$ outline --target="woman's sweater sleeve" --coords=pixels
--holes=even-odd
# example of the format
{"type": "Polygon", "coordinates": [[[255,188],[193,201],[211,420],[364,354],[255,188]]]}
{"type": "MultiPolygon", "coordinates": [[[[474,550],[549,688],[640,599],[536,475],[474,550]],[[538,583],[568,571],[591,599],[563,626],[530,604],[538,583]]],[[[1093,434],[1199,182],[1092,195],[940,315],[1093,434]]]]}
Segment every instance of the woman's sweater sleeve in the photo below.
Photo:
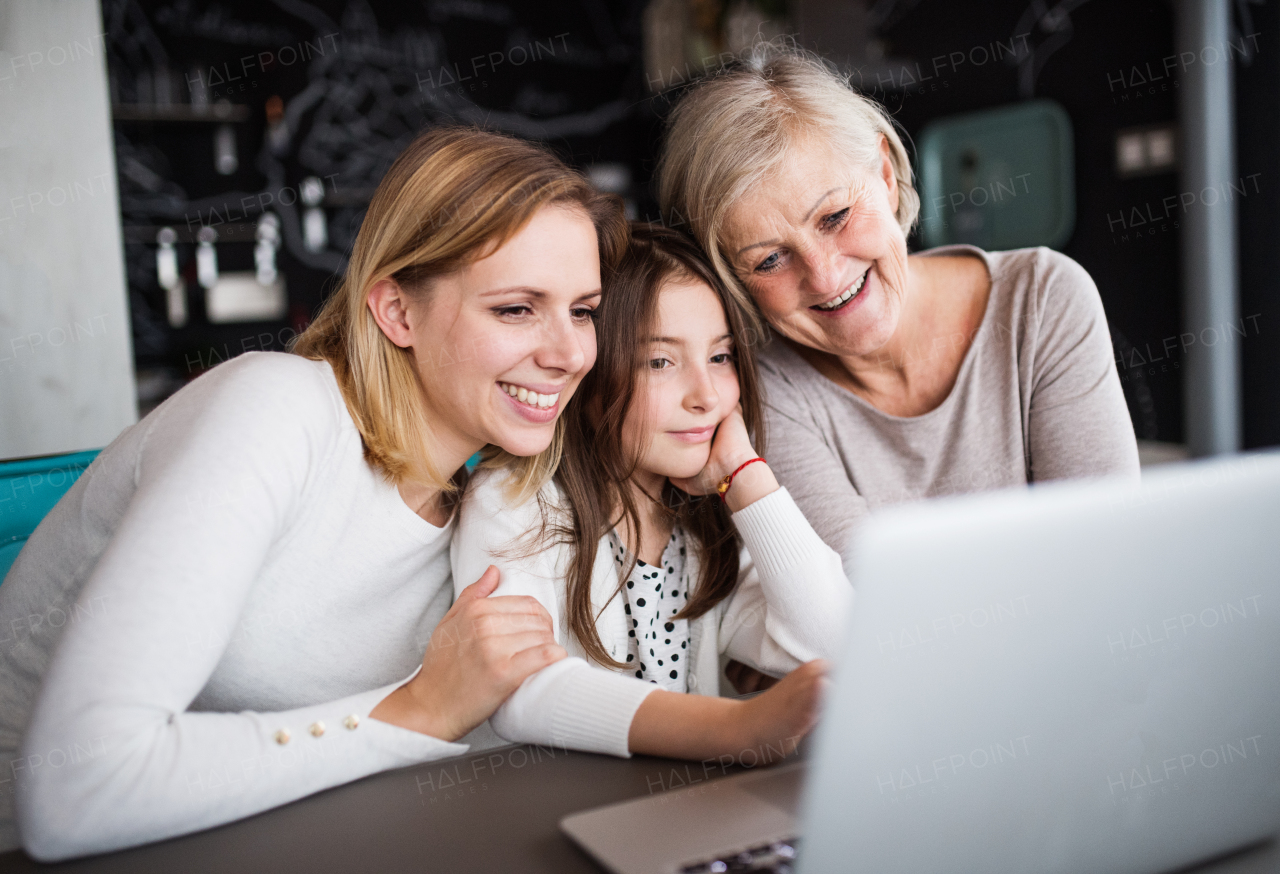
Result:
{"type": "Polygon", "coordinates": [[[381,770],[466,752],[466,748],[371,719],[368,714],[398,683],[345,698],[282,712],[214,713],[187,710],[220,662],[221,646],[190,646],[192,639],[229,641],[272,544],[293,534],[288,525],[312,478],[321,477],[342,413],[310,364],[299,360],[268,367],[228,363],[229,371],[176,397],[152,417],[133,475],[136,491],[79,597],[80,603],[106,605],[94,619],[69,624],[45,674],[21,752],[30,769],[16,799],[19,829],[27,851],[40,860],[54,860],[135,845],[226,823],[381,770]],[[317,738],[309,729],[321,722],[326,730],[317,738]]]}
{"type": "MultiPolygon", "coordinates": [[[[506,740],[629,757],[628,739],[631,722],[641,703],[657,686],[592,665],[581,658],[567,657],[530,676],[489,719],[493,730],[506,740]]],[[[501,471],[483,472],[475,478],[466,492],[451,551],[455,594],[478,579],[490,564],[497,566],[502,577],[494,595],[525,595],[537,599],[552,616],[557,641],[568,648],[569,638],[563,615],[564,563],[567,548],[560,544],[536,544],[542,521],[537,500],[513,507],[504,497],[501,471]]]]}
{"type": "Polygon", "coordinates": [[[816,534],[786,489],[782,487],[732,515],[744,544],[737,587],[726,604],[720,623],[719,651],[769,674],[783,674],[815,658],[833,659],[838,655],[855,593],[844,572],[841,557],[816,534]]]}
{"type": "Polygon", "coordinates": [[[1137,480],[1140,473],[1134,429],[1117,371],[1106,315],[1096,286],[1084,268],[1063,254],[1041,249],[1033,279],[1033,319],[1029,325],[1027,342],[1032,351],[1026,363],[1032,367],[1031,392],[1026,428],[1029,480],[1036,482],[1066,478],[1118,475],[1137,480]]]}

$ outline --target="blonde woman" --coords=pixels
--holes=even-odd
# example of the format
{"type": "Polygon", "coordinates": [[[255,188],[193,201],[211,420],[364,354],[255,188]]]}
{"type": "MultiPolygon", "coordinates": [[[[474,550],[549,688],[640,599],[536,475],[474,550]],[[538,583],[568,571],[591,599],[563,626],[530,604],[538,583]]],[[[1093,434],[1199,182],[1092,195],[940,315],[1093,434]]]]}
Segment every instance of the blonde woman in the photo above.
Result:
{"type": "Polygon", "coordinates": [[[751,300],[777,337],[760,355],[772,468],[818,532],[847,561],[858,522],[877,507],[942,494],[983,490],[1060,478],[1139,474],[1135,438],[1112,357],[1106,318],[1095,285],[1078,263],[1045,247],[996,253],[958,245],[908,255],[906,239],[920,208],[907,151],[887,114],[814,56],[780,44],[762,44],[746,53],[738,63],[694,87],[673,110],[658,171],[659,199],[669,220],[689,227],[727,283],[751,300]]]}
{"type": "Polygon", "coordinates": [[[38,528],[0,589],[0,621],[23,631],[0,665],[0,776],[10,778],[0,815],[4,849],[21,844],[42,861],[110,850],[218,825],[371,773],[464,752],[460,739],[485,720],[524,678],[564,656],[545,610],[530,597],[487,597],[499,583],[492,568],[453,601],[449,548],[458,475],[468,457],[485,446],[500,447],[535,488],[555,468],[560,411],[596,358],[592,313],[600,299],[601,263],[617,257],[628,233],[618,207],[539,147],[490,133],[455,128],[426,133],[395,162],[370,203],[344,282],[290,354],[249,353],[203,375],[113,442],[38,528]],[[27,616],[81,618],[37,623],[27,616]]]}

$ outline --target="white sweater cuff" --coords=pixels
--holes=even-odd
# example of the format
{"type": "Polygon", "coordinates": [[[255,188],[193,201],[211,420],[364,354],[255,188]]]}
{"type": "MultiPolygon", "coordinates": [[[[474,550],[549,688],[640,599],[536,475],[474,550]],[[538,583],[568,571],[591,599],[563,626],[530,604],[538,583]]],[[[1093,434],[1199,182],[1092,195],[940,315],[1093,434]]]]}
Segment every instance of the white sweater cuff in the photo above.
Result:
{"type": "Polygon", "coordinates": [[[790,568],[810,558],[815,551],[822,552],[828,549],[812,528],[786,488],[780,488],[733,514],[733,521],[761,575],[777,578],[790,568]]]}
{"type": "Polygon", "coordinates": [[[583,659],[570,657],[561,660],[528,678],[490,720],[498,734],[510,741],[548,744],[563,748],[626,757],[630,756],[628,740],[631,722],[644,699],[658,687],[654,684],[589,665],[583,659]]]}
{"type": "MultiPolygon", "coordinates": [[[[450,742],[373,718],[368,715],[386,697],[413,678],[421,669],[420,665],[415,672],[403,680],[349,698],[342,702],[358,722],[358,727],[367,731],[366,737],[381,754],[385,767],[401,767],[426,761],[462,755],[469,751],[469,745],[450,742]]],[[[343,729],[347,728],[344,716],[343,729]]]]}
{"type": "MultiPolygon", "coordinates": [[[[165,719],[150,707],[104,708],[104,750],[61,769],[42,769],[37,780],[28,780],[17,802],[18,827],[28,852],[44,861],[107,851],[219,825],[376,772],[463,754],[468,748],[370,718],[369,712],[404,681],[332,701],[283,711],[238,713],[185,711],[165,719]],[[168,766],[140,777],[144,757],[167,761],[168,766]]],[[[25,744],[45,744],[40,735],[28,734],[25,744]]]]}

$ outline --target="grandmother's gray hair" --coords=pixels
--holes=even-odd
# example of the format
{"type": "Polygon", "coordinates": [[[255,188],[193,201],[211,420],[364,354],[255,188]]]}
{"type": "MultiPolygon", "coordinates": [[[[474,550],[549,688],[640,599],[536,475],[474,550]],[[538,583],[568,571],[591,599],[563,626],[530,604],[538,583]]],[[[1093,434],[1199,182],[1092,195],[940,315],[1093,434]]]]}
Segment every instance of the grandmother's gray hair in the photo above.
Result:
{"type": "Polygon", "coordinates": [[[815,137],[825,139],[835,151],[849,154],[857,164],[879,171],[881,135],[887,141],[898,189],[897,219],[905,236],[918,218],[920,201],[912,181],[911,163],[896,124],[880,104],[858,93],[833,65],[784,37],[749,47],[723,69],[694,84],[672,111],[656,173],[659,201],[665,222],[676,225],[686,222],[729,288],[741,288],[723,253],[720,239],[729,210],[740,198],[777,169],[798,141],[815,137]]]}

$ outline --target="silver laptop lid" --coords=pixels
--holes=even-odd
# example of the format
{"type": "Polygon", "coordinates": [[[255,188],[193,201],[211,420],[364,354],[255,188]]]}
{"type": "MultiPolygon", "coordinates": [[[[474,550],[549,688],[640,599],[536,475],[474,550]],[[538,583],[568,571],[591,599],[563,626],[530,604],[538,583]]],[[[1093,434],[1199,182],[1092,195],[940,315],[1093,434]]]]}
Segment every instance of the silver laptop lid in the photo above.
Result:
{"type": "Polygon", "coordinates": [[[836,673],[804,798],[800,871],[949,871],[1153,872],[1185,865],[1275,833],[1280,823],[1280,455],[1268,453],[1150,473],[1140,487],[1118,483],[1058,484],[903,507],[878,514],[864,527],[851,574],[858,592],[847,651],[836,673]]]}

